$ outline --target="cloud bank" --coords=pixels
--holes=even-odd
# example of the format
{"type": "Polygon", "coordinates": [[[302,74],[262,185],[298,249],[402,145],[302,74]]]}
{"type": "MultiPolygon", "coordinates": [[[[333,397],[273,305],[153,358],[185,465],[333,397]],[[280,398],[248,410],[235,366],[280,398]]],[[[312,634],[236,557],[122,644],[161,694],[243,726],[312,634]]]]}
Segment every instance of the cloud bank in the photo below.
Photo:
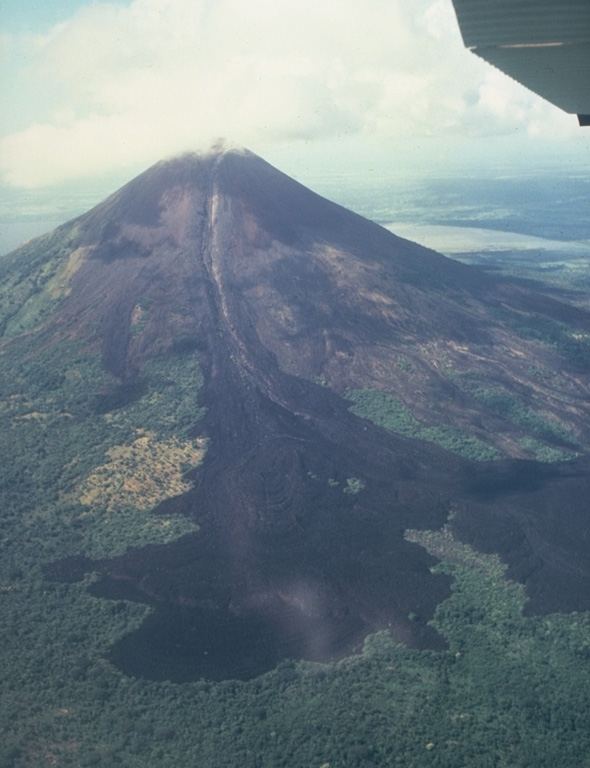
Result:
{"type": "Polygon", "coordinates": [[[464,50],[450,0],[249,0],[135,0],[131,4],[95,3],[82,8],[71,18],[42,35],[10,41],[9,50],[18,51],[23,71],[40,94],[37,109],[27,106],[27,123],[0,138],[0,175],[13,186],[36,187],[147,163],[176,152],[207,146],[219,135],[254,149],[283,142],[324,140],[358,136],[366,141],[437,136],[472,137],[522,131],[532,136],[567,135],[575,130],[569,119],[464,50]]]}

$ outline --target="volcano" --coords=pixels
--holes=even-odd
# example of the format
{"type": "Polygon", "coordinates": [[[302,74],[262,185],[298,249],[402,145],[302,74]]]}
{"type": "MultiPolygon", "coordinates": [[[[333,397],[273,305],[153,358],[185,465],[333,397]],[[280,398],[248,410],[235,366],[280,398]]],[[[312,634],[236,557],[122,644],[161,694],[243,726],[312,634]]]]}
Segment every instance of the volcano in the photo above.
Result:
{"type": "MultiPolygon", "coordinates": [[[[84,424],[106,431],[108,462],[83,471],[77,456],[58,470],[71,483],[61,496],[78,505],[80,526],[90,516],[120,513],[121,495],[102,496],[96,488],[129,457],[165,428],[169,447],[182,431],[205,455],[182,467],[182,479],[152,506],[155,518],[180,516],[195,523],[193,531],[167,543],[132,546],[115,556],[93,557],[83,548],[45,566],[45,578],[73,582],[92,572],[100,574],[88,589],[101,599],[138,601],[153,609],[141,625],[112,645],[111,660],[127,674],[155,679],[248,679],[275,667],[281,659],[338,660],[358,650],[367,635],[383,629],[414,648],[442,649],[446,643],[427,622],[450,591],[449,577],[430,572],[436,560],[403,534],[408,529],[438,529],[448,522],[455,536],[507,561],[510,575],[526,583],[530,612],[590,609],[590,559],[585,522],[588,491],[590,315],[553,297],[482,273],[404,239],[306,189],[248,151],[214,150],[158,163],[88,213],[7,258],[4,283],[18,287],[20,302],[3,309],[4,355],[21,345],[40,379],[57,391],[75,379],[71,369],[55,372],[62,346],[97,362],[101,372],[89,386],[84,424]],[[193,406],[172,417],[161,405],[194,393],[193,406]],[[113,435],[130,413],[136,429],[118,443],[113,435]],[[191,362],[191,377],[171,374],[191,362]]],[[[119,484],[145,501],[153,481],[129,461],[119,484]]]]}

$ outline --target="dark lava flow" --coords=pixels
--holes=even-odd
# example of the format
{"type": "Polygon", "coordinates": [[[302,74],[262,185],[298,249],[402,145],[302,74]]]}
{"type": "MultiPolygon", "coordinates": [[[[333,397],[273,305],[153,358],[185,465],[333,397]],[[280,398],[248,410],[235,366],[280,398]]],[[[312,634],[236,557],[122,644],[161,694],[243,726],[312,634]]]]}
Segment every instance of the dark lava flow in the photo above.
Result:
{"type": "MultiPolygon", "coordinates": [[[[445,642],[428,624],[436,606],[450,594],[449,578],[429,572],[436,560],[403,537],[405,528],[440,529],[453,508],[455,532],[483,549],[500,553],[529,590],[532,611],[590,607],[590,560],[583,539],[589,474],[584,464],[540,471],[528,462],[508,461],[479,467],[432,445],[399,437],[351,413],[345,395],[349,380],[337,381],[337,371],[357,368],[359,380],[371,381],[367,347],[375,343],[383,355],[388,339],[409,331],[412,322],[426,339],[440,334],[483,345],[491,331],[489,317],[474,318],[475,300],[496,290],[494,281],[407,242],[307,191],[250,154],[226,153],[219,157],[182,159],[147,173],[79,221],[91,256],[73,277],[71,294],[60,310],[59,323],[99,328],[103,365],[121,383],[100,397],[103,412],[137,389],[143,364],[164,346],[173,349],[180,334],[170,319],[170,306],[187,307],[180,332],[195,342],[184,350],[196,349],[205,381],[198,396],[207,413],[194,431],[211,439],[203,464],[189,474],[195,486],[184,495],[164,502],[156,512],[185,514],[198,522],[199,531],[167,545],[132,549],[120,557],[96,561],[73,557],[46,568],[49,579],[77,580],[92,569],[102,576],[90,589],[97,597],[143,601],[155,610],[140,627],[115,645],[110,658],[127,674],[155,679],[248,679],[271,669],[284,658],[330,661],[357,651],[368,633],[388,628],[395,638],[417,648],[443,649],[445,642]],[[391,273],[400,304],[394,312],[364,273],[375,268],[391,273]],[[140,296],[152,300],[151,317],[141,335],[130,333],[130,317],[140,296]],[[319,243],[339,250],[332,281],[313,255],[319,243]],[[442,290],[439,301],[427,283],[425,310],[414,287],[425,275],[442,290]],[[334,286],[354,270],[358,294],[334,286]],[[325,372],[326,359],[331,361],[332,387],[313,382],[325,372]],[[447,284],[459,297],[452,307],[444,291],[447,284]],[[568,521],[567,531],[557,523],[561,509],[568,521]],[[93,308],[101,301],[100,324],[93,308]],[[346,492],[357,479],[356,493],[346,492]]],[[[477,407],[451,392],[456,412],[477,407]]],[[[494,426],[494,414],[483,415],[494,426]]]]}
{"type": "Polygon", "coordinates": [[[249,390],[248,424],[244,424],[244,404],[239,392],[224,400],[223,417],[211,402],[205,421],[224,418],[224,438],[214,441],[195,477],[195,488],[184,496],[161,505],[167,514],[173,509],[191,514],[201,530],[170,545],[145,547],[110,560],[94,562],[73,558],[53,567],[52,577],[74,579],[93,569],[105,574],[90,590],[101,598],[142,600],[156,609],[140,628],[114,646],[111,659],[128,674],[174,680],[248,678],[269,670],[285,657],[324,661],[342,658],[358,649],[368,632],[389,628],[397,638],[415,647],[444,648],[444,642],[426,623],[437,604],[449,594],[449,579],[428,572],[435,561],[419,547],[403,540],[406,527],[440,528],[449,513],[443,493],[446,472],[457,467],[433,459],[429,451],[396,438],[348,413],[340,398],[313,383],[301,389],[306,398],[305,415],[296,416],[251,390],[238,378],[233,381],[249,390]],[[367,487],[357,494],[343,494],[347,477],[362,476],[367,487]],[[238,440],[229,426],[233,415],[244,429],[238,440]]]}

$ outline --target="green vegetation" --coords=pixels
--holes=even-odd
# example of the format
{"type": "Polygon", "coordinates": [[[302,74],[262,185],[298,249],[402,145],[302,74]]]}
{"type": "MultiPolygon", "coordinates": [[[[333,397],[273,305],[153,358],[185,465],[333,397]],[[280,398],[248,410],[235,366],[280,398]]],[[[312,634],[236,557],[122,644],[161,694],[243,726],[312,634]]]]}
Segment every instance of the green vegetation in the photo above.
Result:
{"type": "Polygon", "coordinates": [[[583,329],[578,329],[569,325],[542,315],[518,313],[504,308],[498,311],[499,317],[503,320],[522,337],[538,341],[552,348],[580,370],[586,372],[590,371],[590,333],[583,329]]]}
{"type": "Polygon", "coordinates": [[[408,408],[404,406],[398,398],[377,390],[365,389],[347,391],[347,397],[356,404],[351,408],[352,412],[377,424],[399,434],[437,444],[446,449],[466,458],[479,461],[489,461],[501,458],[501,453],[494,448],[475,438],[466,436],[457,429],[447,425],[435,426],[425,426],[418,421],[408,408]]]}
{"type": "MultiPolygon", "coordinates": [[[[491,386],[485,382],[479,374],[468,370],[460,374],[449,371],[447,375],[459,387],[512,423],[527,431],[528,435],[519,439],[519,445],[524,448],[532,459],[546,463],[569,460],[576,456],[581,446],[574,436],[556,419],[541,415],[533,410],[516,397],[498,385],[491,386]]],[[[537,368],[528,370],[536,378],[542,380],[551,380],[556,376],[554,372],[537,368]]]]}
{"type": "Polygon", "coordinates": [[[195,529],[195,525],[184,519],[154,517],[150,510],[157,502],[183,490],[182,471],[200,462],[206,443],[187,436],[202,412],[195,402],[201,378],[194,355],[172,355],[146,366],[139,395],[120,407],[104,393],[112,386],[95,356],[80,353],[73,342],[65,341],[57,347],[43,348],[38,337],[21,336],[4,347],[0,356],[0,428],[4,437],[0,444],[0,477],[4,529],[3,552],[5,557],[27,560],[29,550],[36,563],[42,551],[47,559],[81,552],[96,556],[123,552],[129,546],[166,541],[195,529]],[[117,494],[96,491],[100,472],[122,486],[117,494]],[[147,475],[146,471],[155,461],[159,465],[147,475]],[[20,534],[10,533],[11,526],[17,526],[20,534]],[[149,434],[142,430],[145,423],[150,425],[149,434]],[[154,502],[146,506],[145,498],[154,502]]]}
{"type": "Polygon", "coordinates": [[[347,484],[343,491],[344,493],[349,494],[355,495],[359,493],[364,489],[365,485],[364,481],[358,478],[350,477],[346,479],[347,484]]]}
{"type": "Polygon", "coordinates": [[[576,445],[575,438],[558,422],[544,418],[525,406],[513,396],[498,387],[485,387],[472,390],[473,396],[509,420],[534,434],[540,439],[552,442],[566,443],[576,445]]]}
{"type": "Polygon", "coordinates": [[[575,454],[549,446],[541,441],[531,437],[524,437],[519,440],[519,444],[526,450],[531,458],[537,461],[548,463],[570,460],[575,454]]]}
{"type": "Polygon", "coordinates": [[[70,277],[75,271],[79,262],[73,245],[75,227],[65,225],[53,232],[26,244],[2,260],[0,277],[2,281],[2,290],[0,294],[0,335],[13,336],[34,327],[44,320],[57,306],[65,294],[66,277],[70,277]]]}
{"type": "Polygon", "coordinates": [[[400,356],[397,360],[397,366],[402,370],[408,374],[412,374],[415,370],[414,366],[410,360],[403,356],[400,356]]]}

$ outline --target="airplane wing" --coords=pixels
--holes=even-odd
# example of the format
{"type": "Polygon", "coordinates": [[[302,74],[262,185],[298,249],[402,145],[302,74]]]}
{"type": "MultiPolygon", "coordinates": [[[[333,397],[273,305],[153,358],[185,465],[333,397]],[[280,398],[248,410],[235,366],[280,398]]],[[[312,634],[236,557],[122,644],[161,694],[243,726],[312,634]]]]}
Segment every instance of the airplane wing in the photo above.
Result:
{"type": "Polygon", "coordinates": [[[455,10],[465,46],[484,59],[550,102],[567,112],[577,114],[580,125],[590,126],[590,0],[453,0],[455,10]]]}

